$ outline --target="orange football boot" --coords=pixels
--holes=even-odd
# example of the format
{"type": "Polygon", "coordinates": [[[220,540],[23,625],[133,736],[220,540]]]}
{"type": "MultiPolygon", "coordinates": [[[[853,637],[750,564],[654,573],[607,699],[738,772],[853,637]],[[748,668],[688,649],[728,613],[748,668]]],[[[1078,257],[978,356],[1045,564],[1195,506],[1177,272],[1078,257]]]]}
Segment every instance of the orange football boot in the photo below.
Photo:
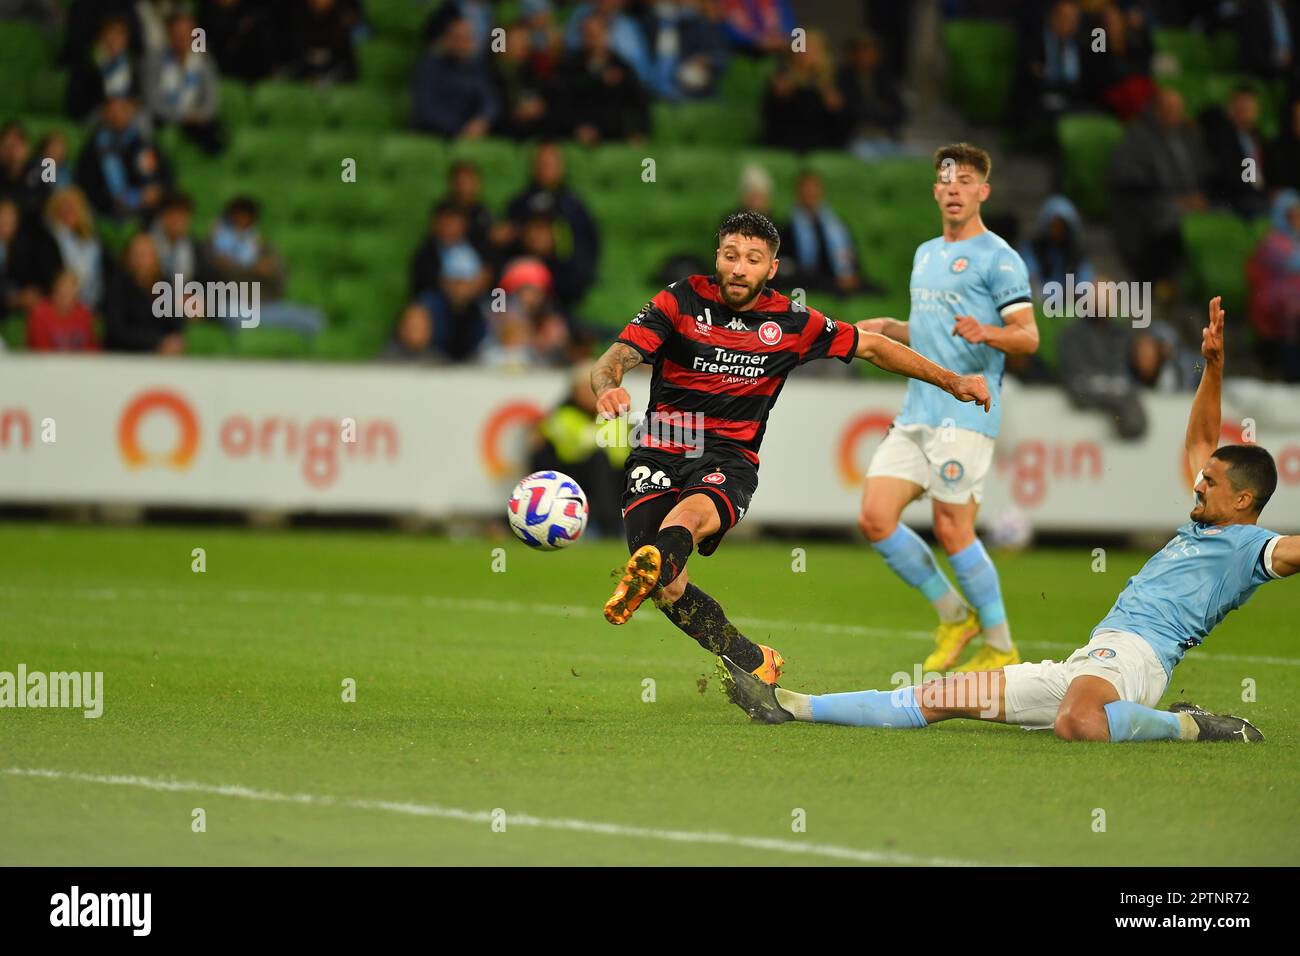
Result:
{"type": "Polygon", "coordinates": [[[618,625],[625,624],[658,583],[661,567],[661,554],[654,545],[645,545],[632,554],[628,561],[624,572],[612,596],[604,605],[604,616],[611,624],[618,625]]]}

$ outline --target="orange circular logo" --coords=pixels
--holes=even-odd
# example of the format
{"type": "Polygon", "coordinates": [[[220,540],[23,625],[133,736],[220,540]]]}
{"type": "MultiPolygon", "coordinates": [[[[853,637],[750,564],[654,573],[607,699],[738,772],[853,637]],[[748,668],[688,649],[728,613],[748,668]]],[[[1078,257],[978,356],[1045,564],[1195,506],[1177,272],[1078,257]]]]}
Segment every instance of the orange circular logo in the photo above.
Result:
{"type": "Polygon", "coordinates": [[[495,409],[485,423],[480,437],[480,453],[486,472],[495,479],[507,474],[514,465],[503,457],[500,445],[504,433],[512,426],[532,427],[542,420],[544,413],[536,404],[528,401],[514,401],[495,409]]]}
{"type": "Polygon", "coordinates": [[[198,422],[192,407],[178,393],[164,389],[156,389],[139,393],[126,405],[118,424],[118,437],[119,451],[128,467],[139,468],[159,462],[173,468],[181,469],[187,467],[197,451],[198,441],[198,422]],[[155,412],[168,415],[176,422],[178,437],[173,447],[163,455],[152,455],[140,446],[138,433],[141,422],[155,412]]]}
{"type": "Polygon", "coordinates": [[[862,439],[869,435],[887,433],[893,421],[893,415],[873,411],[864,413],[849,422],[842,433],[838,446],[838,471],[843,482],[849,486],[857,486],[863,481],[865,474],[858,466],[856,460],[856,450],[862,439]]]}

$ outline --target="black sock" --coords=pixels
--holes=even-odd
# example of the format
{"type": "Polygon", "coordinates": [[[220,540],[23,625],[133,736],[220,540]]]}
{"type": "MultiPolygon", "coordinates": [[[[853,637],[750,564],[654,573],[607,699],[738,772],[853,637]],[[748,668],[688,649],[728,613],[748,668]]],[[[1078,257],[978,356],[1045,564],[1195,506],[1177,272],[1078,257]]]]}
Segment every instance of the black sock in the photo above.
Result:
{"type": "Polygon", "coordinates": [[[727,618],[719,603],[693,584],[688,584],[677,601],[672,604],[659,604],[660,609],[671,622],[695,640],[706,650],[714,654],[724,654],[739,666],[751,671],[763,664],[764,656],[758,646],[747,639],[727,618]]]}
{"type": "Polygon", "coordinates": [[[693,549],[693,537],[686,528],[679,526],[672,526],[659,531],[655,544],[661,556],[661,568],[658,584],[665,588],[681,573],[693,549]]]}

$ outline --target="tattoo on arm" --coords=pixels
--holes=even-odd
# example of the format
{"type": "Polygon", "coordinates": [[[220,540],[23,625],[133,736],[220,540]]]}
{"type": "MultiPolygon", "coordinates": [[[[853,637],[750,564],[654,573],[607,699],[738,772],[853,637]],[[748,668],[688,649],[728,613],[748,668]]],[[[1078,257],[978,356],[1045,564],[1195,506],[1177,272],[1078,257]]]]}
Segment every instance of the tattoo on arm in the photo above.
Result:
{"type": "Polygon", "coordinates": [[[637,350],[621,342],[615,342],[594,366],[591,375],[591,383],[594,394],[598,396],[608,389],[620,386],[624,373],[642,362],[642,356],[637,350]]]}

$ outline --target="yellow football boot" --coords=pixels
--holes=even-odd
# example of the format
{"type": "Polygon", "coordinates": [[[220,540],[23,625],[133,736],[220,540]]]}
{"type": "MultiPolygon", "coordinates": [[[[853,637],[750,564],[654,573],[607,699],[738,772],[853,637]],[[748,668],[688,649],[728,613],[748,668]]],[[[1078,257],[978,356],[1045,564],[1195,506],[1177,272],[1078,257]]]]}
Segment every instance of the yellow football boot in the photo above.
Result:
{"type": "Polygon", "coordinates": [[[1014,644],[1009,650],[1003,651],[992,647],[984,643],[969,660],[953,669],[958,673],[996,670],[1009,665],[1021,663],[1021,659],[1014,644]]]}
{"type": "Polygon", "coordinates": [[[982,629],[977,615],[974,610],[970,610],[966,618],[959,622],[949,623],[940,623],[935,630],[936,647],[925,660],[922,666],[924,672],[945,673],[953,668],[966,646],[982,629]]]}

